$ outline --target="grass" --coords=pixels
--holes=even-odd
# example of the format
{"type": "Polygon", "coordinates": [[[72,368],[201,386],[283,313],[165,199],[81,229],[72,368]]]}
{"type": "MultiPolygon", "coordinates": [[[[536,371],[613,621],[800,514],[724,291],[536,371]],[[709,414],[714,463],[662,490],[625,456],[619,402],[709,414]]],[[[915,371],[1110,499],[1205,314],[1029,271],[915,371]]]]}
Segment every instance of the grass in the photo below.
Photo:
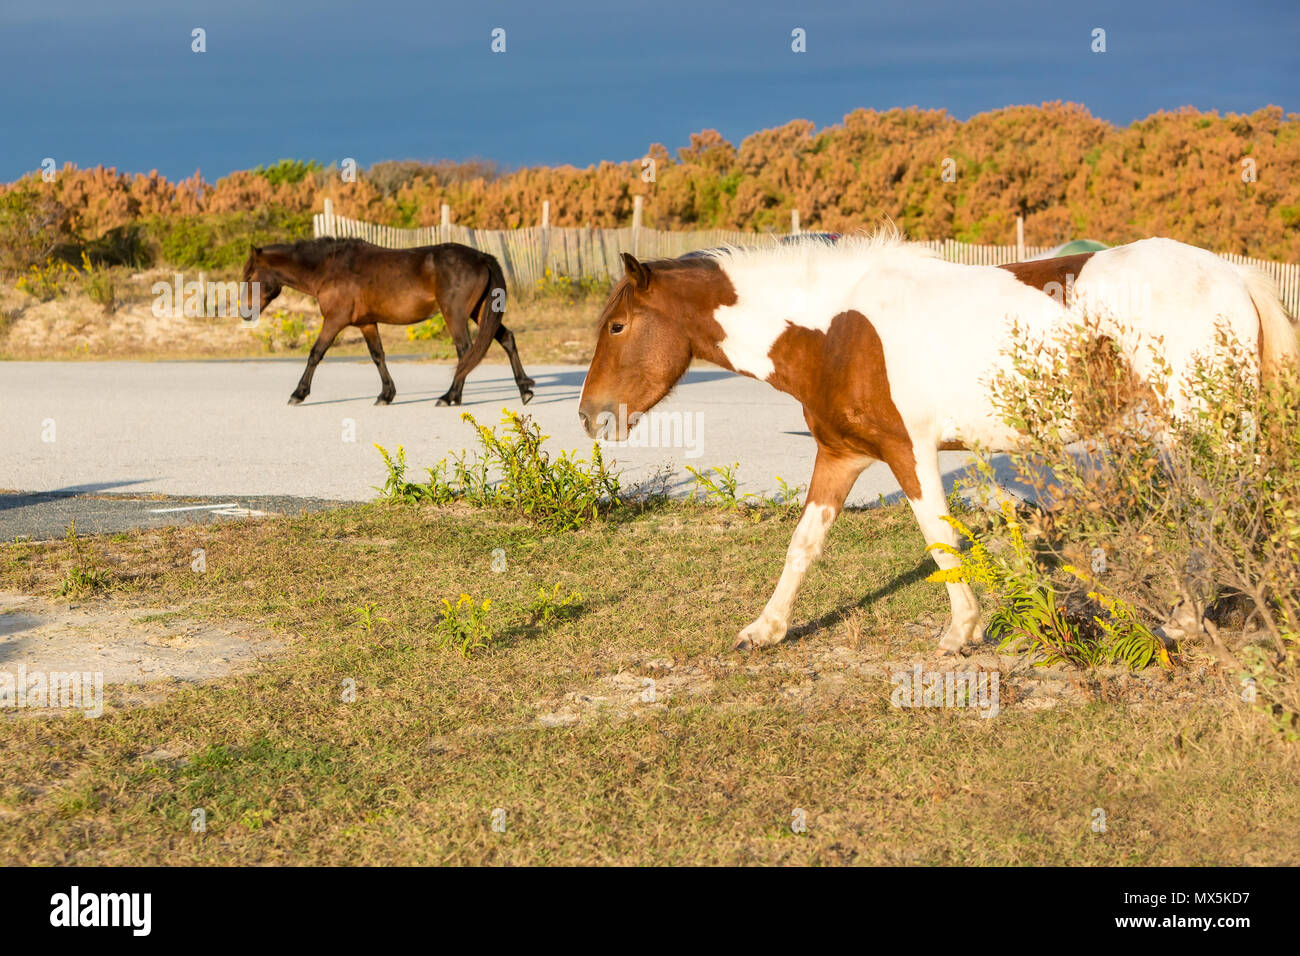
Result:
{"type": "MultiPolygon", "coordinates": [[[[1293,829],[1300,814],[1297,760],[1214,673],[1130,677],[1103,671],[1059,678],[1074,689],[1073,701],[1046,710],[1014,705],[1033,685],[1004,681],[1004,712],[989,721],[958,710],[891,708],[888,672],[929,656],[946,604],[909,513],[903,506],[850,512],[833,528],[825,561],[814,567],[797,608],[793,642],[744,657],[726,649],[763,604],[780,566],[794,522],[778,510],[742,516],[691,503],[665,503],[556,537],[521,519],[463,507],[380,503],[293,518],[151,530],[93,540],[104,589],[93,600],[148,609],[177,609],[189,619],[258,621],[288,646],[248,673],[179,688],[148,706],[127,706],[122,689],[109,688],[104,717],[0,718],[0,862],[125,864],[702,863],[1180,864],[1300,862],[1293,829]],[[446,598],[454,607],[462,593],[490,605],[491,642],[469,654],[438,636],[446,598]],[[189,569],[194,547],[206,549],[207,573],[189,569]],[[789,828],[795,808],[807,811],[807,834],[789,828]],[[1096,807],[1106,811],[1106,833],[1089,828],[1096,807]],[[190,830],[195,808],[206,812],[206,833],[190,830]],[[637,697],[647,680],[660,688],[650,704],[637,697]],[[505,833],[491,828],[497,808],[505,810],[505,833]]],[[[53,597],[79,554],[76,540],[0,547],[0,588],[53,597]]]]}

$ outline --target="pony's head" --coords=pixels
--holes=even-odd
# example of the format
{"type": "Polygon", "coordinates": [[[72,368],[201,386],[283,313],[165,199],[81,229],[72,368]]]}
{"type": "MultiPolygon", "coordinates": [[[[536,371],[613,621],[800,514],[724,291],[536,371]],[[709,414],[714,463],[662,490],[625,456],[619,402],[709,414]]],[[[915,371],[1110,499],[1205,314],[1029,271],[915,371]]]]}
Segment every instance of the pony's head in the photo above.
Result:
{"type": "Polygon", "coordinates": [[[678,269],[651,267],[625,252],[622,256],[626,274],[614,287],[599,319],[596,349],[584,383],[578,414],[588,436],[623,441],[637,418],[664,398],[686,371],[692,358],[689,291],[669,279],[678,275],[678,269]]]}
{"type": "Polygon", "coordinates": [[[259,315],[264,308],[279,295],[282,289],[282,282],[267,262],[264,251],[261,247],[252,246],[243,270],[241,285],[241,311],[249,315],[259,315]]]}

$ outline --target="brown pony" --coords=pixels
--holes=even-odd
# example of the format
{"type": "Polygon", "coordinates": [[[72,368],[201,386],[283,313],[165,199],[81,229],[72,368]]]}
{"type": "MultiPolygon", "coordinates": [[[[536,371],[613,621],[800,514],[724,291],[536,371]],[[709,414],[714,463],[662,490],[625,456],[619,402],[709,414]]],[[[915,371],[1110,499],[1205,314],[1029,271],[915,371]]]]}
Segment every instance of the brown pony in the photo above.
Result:
{"type": "MultiPolygon", "coordinates": [[[[1064,260],[1000,268],[952,264],[887,233],[840,244],[723,251],[645,264],[624,253],[626,275],[614,289],[600,318],[597,343],[580,400],[579,417],[590,436],[625,440],[635,418],[662,400],[697,358],[767,382],[799,400],[818,448],[811,483],[778,583],[762,614],[738,634],[737,648],[772,645],[785,637],[797,591],[859,474],[874,461],[886,462],[906,496],[936,563],[944,570],[958,567],[938,452],[974,447],[990,451],[1013,450],[1021,438],[1000,416],[991,388],[993,373],[1010,370],[1008,351],[1019,336],[1070,329],[1085,315],[1120,318],[1114,341],[1127,341],[1130,330],[1161,346],[1163,362],[1135,346],[1126,356],[1144,380],[1168,373],[1177,382],[1200,353],[1211,353],[1222,322],[1242,345],[1258,348],[1259,366],[1240,371],[1267,376],[1300,358],[1292,325],[1267,277],[1202,250],[1166,239],[1152,239],[1064,260]],[[1073,294],[1068,309],[1060,293],[1067,285],[1073,294]]],[[[946,581],[953,616],[939,648],[951,653],[981,639],[980,608],[969,583],[946,581]]]]}
{"type": "Polygon", "coordinates": [[[411,325],[441,311],[455,344],[459,359],[450,389],[438,399],[437,405],[460,405],[465,378],[480,362],[495,338],[507,352],[522,402],[531,401],[534,381],[525,375],[512,333],[502,324],[505,307],[505,280],[498,261],[491,255],[461,244],[447,243],[401,250],[380,247],[361,240],[327,238],[252,248],[242,274],[245,314],[258,315],[287,285],[316,297],[324,322],[309,355],[306,368],[288,403],[298,405],[309,395],[315,369],[343,327],[359,327],[381,377],[382,391],[374,404],[389,405],[397,392],[387,369],[378,324],[411,325]],[[480,325],[472,343],[467,325],[471,317],[480,325]]]}

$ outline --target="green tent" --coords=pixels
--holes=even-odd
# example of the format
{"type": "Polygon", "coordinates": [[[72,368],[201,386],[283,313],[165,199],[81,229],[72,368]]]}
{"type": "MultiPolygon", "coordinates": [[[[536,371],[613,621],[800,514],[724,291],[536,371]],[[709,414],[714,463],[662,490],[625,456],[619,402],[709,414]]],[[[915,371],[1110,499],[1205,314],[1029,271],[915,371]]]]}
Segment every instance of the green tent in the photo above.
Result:
{"type": "Polygon", "coordinates": [[[1048,254],[1047,258],[1072,255],[1087,252],[1093,252],[1108,249],[1107,245],[1098,241],[1089,239],[1078,239],[1065,243],[1048,254]]]}

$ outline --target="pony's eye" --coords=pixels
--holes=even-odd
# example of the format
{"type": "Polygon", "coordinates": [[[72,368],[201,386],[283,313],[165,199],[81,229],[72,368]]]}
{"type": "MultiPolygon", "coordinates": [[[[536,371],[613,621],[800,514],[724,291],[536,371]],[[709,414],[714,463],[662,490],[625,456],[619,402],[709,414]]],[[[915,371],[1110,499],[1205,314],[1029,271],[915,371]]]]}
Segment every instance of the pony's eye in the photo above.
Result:
{"type": "Polygon", "coordinates": [[[625,325],[621,323],[612,323],[609,328],[611,334],[617,334],[621,333],[625,329],[625,325]]]}

